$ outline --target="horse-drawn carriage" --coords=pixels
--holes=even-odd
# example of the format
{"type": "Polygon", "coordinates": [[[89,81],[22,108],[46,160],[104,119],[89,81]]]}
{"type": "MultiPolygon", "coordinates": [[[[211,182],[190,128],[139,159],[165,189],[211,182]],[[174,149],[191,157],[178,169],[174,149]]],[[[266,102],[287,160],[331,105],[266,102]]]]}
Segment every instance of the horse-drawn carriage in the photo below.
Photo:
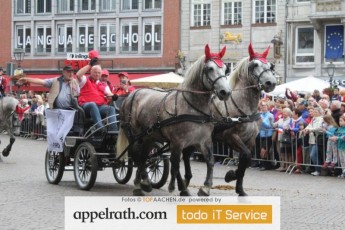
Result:
{"type": "Polygon", "coordinates": [[[250,43],[248,50],[250,57],[243,58],[228,78],[228,69],[221,59],[225,53],[225,47],[218,53],[211,53],[207,44],[205,48],[205,55],[201,56],[186,72],[184,82],[180,84],[178,88],[171,91],[162,91],[155,89],[148,89],[136,90],[127,97],[121,107],[120,116],[122,124],[119,132],[102,132],[87,124],[83,111],[78,111],[75,123],[71,132],[66,138],[63,152],[47,151],[45,165],[48,182],[55,184],[59,183],[67,166],[72,166],[78,187],[85,190],[89,189],[94,185],[98,171],[108,167],[113,169],[115,179],[120,183],[127,183],[131,176],[133,167],[137,167],[134,186],[133,195],[144,195],[143,191],[148,192],[165,184],[169,171],[169,160],[164,153],[170,150],[171,176],[169,187],[169,191],[174,191],[176,181],[181,195],[189,195],[188,187],[192,174],[190,166],[190,152],[196,148],[205,158],[207,167],[204,185],[199,189],[198,196],[208,196],[212,187],[214,160],[212,150],[212,140],[223,141],[239,153],[239,162],[237,171],[229,170],[225,176],[225,182],[236,181],[236,192],[241,196],[247,195],[243,188],[243,178],[251,157],[251,149],[254,145],[259,128],[257,123],[260,119],[257,109],[260,96],[262,90],[269,92],[273,90],[276,84],[274,65],[266,60],[269,48],[262,53],[255,53],[250,43]],[[180,161],[183,156],[185,167],[185,178],[183,179],[180,172],[180,161]]]}
{"type": "MultiPolygon", "coordinates": [[[[73,127],[65,138],[63,152],[51,151],[47,150],[45,160],[45,171],[48,182],[52,184],[57,184],[61,181],[64,171],[73,171],[76,183],[81,190],[90,190],[94,185],[97,176],[97,172],[106,168],[112,168],[115,180],[120,184],[126,184],[130,179],[132,175],[134,164],[131,156],[125,157],[121,155],[116,156],[116,144],[118,131],[111,131],[107,128],[112,124],[106,122],[109,117],[103,119],[102,122],[106,124],[104,129],[96,129],[96,124],[92,124],[91,120],[85,116],[84,110],[78,106],[74,119],[73,127]]],[[[155,143],[152,147],[150,156],[146,162],[147,171],[153,184],[153,188],[160,188],[166,183],[169,172],[169,157],[161,143],[155,143]]],[[[114,105],[118,113],[119,105],[125,97],[120,97],[114,105]]]]}

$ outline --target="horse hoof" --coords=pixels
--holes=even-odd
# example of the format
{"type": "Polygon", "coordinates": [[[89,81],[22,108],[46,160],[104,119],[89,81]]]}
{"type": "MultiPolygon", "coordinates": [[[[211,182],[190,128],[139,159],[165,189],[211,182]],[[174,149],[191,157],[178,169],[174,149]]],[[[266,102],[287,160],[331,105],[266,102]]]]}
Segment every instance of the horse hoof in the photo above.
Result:
{"type": "Polygon", "coordinates": [[[191,195],[188,190],[184,190],[186,191],[181,191],[180,194],[180,196],[191,196],[191,195]]]}
{"type": "Polygon", "coordinates": [[[190,182],[189,178],[188,180],[186,180],[188,179],[184,180],[185,186],[188,187],[190,182]]]}
{"type": "Polygon", "coordinates": [[[237,179],[236,176],[236,175],[235,171],[231,170],[229,170],[226,174],[224,180],[225,178],[225,182],[229,183],[230,182],[237,179]]]}
{"type": "Polygon", "coordinates": [[[210,189],[207,187],[201,187],[198,192],[197,195],[200,196],[209,196],[210,194],[210,189]]]}
{"type": "Polygon", "coordinates": [[[140,185],[141,189],[145,191],[146,192],[151,192],[152,190],[152,185],[151,184],[141,183],[140,185]]]}
{"type": "Polygon", "coordinates": [[[175,186],[170,184],[169,183],[168,189],[169,193],[171,193],[175,191],[175,186]]]}
{"type": "Polygon", "coordinates": [[[145,196],[145,195],[141,189],[134,189],[133,192],[133,196],[145,196]]]}
{"type": "Polygon", "coordinates": [[[236,191],[236,193],[240,196],[248,196],[247,192],[246,194],[243,190],[239,191],[236,191]]]}
{"type": "Polygon", "coordinates": [[[9,156],[9,153],[11,152],[7,151],[4,150],[2,153],[3,156],[5,157],[9,156]]]}

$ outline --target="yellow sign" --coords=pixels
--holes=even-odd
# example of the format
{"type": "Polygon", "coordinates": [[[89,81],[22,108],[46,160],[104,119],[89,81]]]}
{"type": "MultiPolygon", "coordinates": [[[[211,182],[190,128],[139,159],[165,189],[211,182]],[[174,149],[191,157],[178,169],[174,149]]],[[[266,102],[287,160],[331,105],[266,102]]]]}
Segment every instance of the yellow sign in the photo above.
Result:
{"type": "Polygon", "coordinates": [[[272,205],[177,205],[177,223],[182,224],[247,224],[272,224],[272,205]]]}
{"type": "Polygon", "coordinates": [[[232,32],[225,32],[224,35],[224,41],[227,42],[227,41],[230,42],[236,42],[234,43],[238,44],[242,42],[242,35],[241,33],[235,34],[230,33],[232,32]]]}

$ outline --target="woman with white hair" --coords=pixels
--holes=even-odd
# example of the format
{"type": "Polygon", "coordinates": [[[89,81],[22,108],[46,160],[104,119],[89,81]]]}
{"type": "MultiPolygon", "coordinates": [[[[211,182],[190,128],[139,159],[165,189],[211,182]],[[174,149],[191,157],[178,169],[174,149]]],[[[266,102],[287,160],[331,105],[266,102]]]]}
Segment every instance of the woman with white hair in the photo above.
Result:
{"type": "Polygon", "coordinates": [[[317,137],[319,135],[323,135],[323,128],[322,130],[323,120],[322,116],[323,112],[320,107],[309,108],[310,114],[311,112],[312,119],[308,126],[302,131],[304,135],[309,134],[309,139],[310,153],[311,163],[314,164],[315,171],[311,173],[311,174],[315,176],[319,176],[320,175],[321,167],[318,165],[321,165],[322,161],[322,159],[320,159],[318,148],[317,137]]]}
{"type": "Polygon", "coordinates": [[[287,169],[288,163],[292,163],[287,160],[291,158],[287,156],[292,154],[292,150],[293,144],[291,136],[291,130],[293,128],[292,119],[292,111],[288,108],[284,108],[282,111],[282,118],[280,118],[277,122],[273,123],[272,122],[272,126],[278,130],[278,141],[280,144],[280,149],[279,154],[280,166],[277,170],[281,172],[285,172],[287,169]],[[289,135],[290,135],[290,141],[284,140],[283,137],[287,135],[289,135]],[[286,135],[284,135],[284,131],[285,133],[286,135]]]}

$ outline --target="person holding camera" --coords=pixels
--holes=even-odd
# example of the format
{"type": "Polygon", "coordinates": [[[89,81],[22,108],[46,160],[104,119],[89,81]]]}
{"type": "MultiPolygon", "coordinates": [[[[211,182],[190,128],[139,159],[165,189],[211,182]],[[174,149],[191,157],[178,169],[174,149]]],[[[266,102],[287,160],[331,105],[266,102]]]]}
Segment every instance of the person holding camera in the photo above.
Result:
{"type": "Polygon", "coordinates": [[[118,75],[120,79],[120,86],[116,87],[113,92],[113,94],[115,94],[119,96],[121,95],[125,95],[130,93],[135,90],[135,87],[131,85],[130,80],[129,81],[130,75],[126,72],[120,72],[118,75]]]}

